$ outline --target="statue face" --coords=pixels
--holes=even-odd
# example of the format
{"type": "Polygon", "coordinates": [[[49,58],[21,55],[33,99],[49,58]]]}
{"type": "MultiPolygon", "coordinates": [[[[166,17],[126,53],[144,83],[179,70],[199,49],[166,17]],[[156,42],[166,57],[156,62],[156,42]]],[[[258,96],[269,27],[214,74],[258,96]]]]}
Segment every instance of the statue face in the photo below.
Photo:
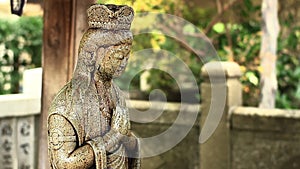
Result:
{"type": "Polygon", "coordinates": [[[97,65],[99,73],[104,77],[113,78],[120,76],[125,69],[126,67],[129,56],[131,45],[127,44],[120,44],[122,45],[110,46],[106,48],[100,48],[97,53],[97,58],[98,56],[99,61],[97,61],[97,65]]]}

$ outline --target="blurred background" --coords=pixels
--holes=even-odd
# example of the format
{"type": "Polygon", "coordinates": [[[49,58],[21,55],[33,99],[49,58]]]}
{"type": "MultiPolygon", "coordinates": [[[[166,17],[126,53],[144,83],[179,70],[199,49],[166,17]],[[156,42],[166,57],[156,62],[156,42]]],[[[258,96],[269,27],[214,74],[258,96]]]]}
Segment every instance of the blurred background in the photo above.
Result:
{"type": "MultiPolygon", "coordinates": [[[[85,10],[89,5],[96,2],[102,3],[126,4],[133,7],[136,13],[143,12],[151,12],[171,14],[185,19],[197,27],[186,25],[177,25],[171,22],[169,27],[160,27],[167,32],[170,28],[179,36],[180,40],[159,33],[139,34],[134,36],[132,53],[150,48],[154,51],[165,50],[175,54],[190,68],[195,77],[183,77],[187,87],[183,90],[198,101],[194,105],[201,106],[195,123],[183,141],[170,150],[157,156],[144,159],[144,168],[159,169],[167,168],[208,169],[255,169],[260,168],[285,169],[300,168],[299,158],[300,154],[300,31],[300,0],[293,0],[277,1],[269,1],[271,7],[276,7],[271,19],[265,18],[263,4],[266,0],[215,0],[211,1],[191,0],[74,0],[28,0],[24,7],[22,17],[10,14],[10,0],[0,0],[0,149],[0,166],[15,168],[37,168],[46,169],[48,165],[46,138],[47,111],[52,100],[61,87],[72,77],[80,38],[87,27],[85,10]],[[209,111],[211,85],[205,72],[210,66],[203,63],[214,61],[206,58],[197,42],[198,38],[203,38],[213,45],[224,66],[227,81],[222,85],[226,87],[226,103],[221,120],[213,136],[204,144],[199,144],[199,135],[209,111]],[[275,102],[274,106],[259,108],[265,84],[270,83],[272,93],[268,97],[275,102]],[[275,48],[270,44],[262,44],[264,36],[275,32],[277,19],[281,30],[270,43],[275,44],[275,48]],[[274,58],[266,58],[261,47],[270,48],[275,53],[274,58]],[[195,78],[200,89],[189,87],[190,78],[195,78]],[[274,65],[271,80],[263,73],[274,65]],[[275,25],[268,25],[269,21],[275,25]]],[[[175,79],[165,71],[153,69],[136,74],[144,60],[138,57],[131,57],[125,73],[116,81],[122,90],[127,90],[126,83],[129,77],[135,77],[130,81],[129,96],[132,103],[130,109],[148,110],[151,106],[148,98],[153,89],[161,89],[168,100],[167,108],[156,107],[155,111],[163,111],[162,115],[154,121],[146,124],[133,122],[133,128],[143,138],[157,135],[167,130],[173,123],[180,112],[181,94],[175,79]]],[[[176,61],[161,59],[148,64],[159,64],[162,68],[171,65],[176,61]]],[[[187,114],[192,112],[184,110],[187,114]]]]}
{"type": "Polygon", "coordinates": [[[32,1],[28,1],[24,8],[23,16],[11,15],[10,0],[1,0],[0,3],[0,45],[0,94],[7,94],[18,93],[22,92],[22,73],[25,71],[23,70],[37,67],[41,67],[42,53],[42,44],[43,22],[43,11],[41,6],[41,2],[33,0],[32,1]]]}
{"type": "MultiPolygon", "coordinates": [[[[181,17],[197,26],[209,39],[215,47],[220,58],[224,61],[233,61],[238,63],[241,67],[243,75],[240,79],[243,85],[243,105],[250,106],[258,106],[260,99],[260,72],[261,70],[259,53],[260,51],[262,31],[261,26],[262,21],[261,4],[261,0],[246,0],[186,1],[182,0],[178,1],[172,0],[143,0],[125,1],[101,1],[101,3],[108,3],[127,4],[133,6],[136,12],[158,12],[172,14],[181,17]]],[[[24,12],[22,17],[18,17],[10,14],[9,0],[0,0],[0,69],[0,94],[19,93],[22,89],[22,73],[25,68],[41,67],[42,45],[43,13],[42,2],[35,0],[28,1],[24,8],[24,12]]],[[[278,89],[276,93],[276,108],[294,109],[300,107],[300,68],[299,64],[300,57],[299,53],[300,25],[300,15],[298,11],[300,7],[299,1],[295,0],[279,1],[278,17],[281,29],[278,41],[276,70],[277,68],[278,89]]],[[[158,34],[142,34],[134,37],[133,52],[143,49],[150,48],[158,48],[177,53],[183,61],[187,64],[194,74],[200,84],[202,80],[199,74],[202,66],[202,62],[196,54],[183,44],[169,37],[158,34]]],[[[166,73],[159,70],[151,70],[149,75],[142,80],[147,82],[147,87],[141,91],[141,75],[144,73],[137,74],[131,83],[132,97],[138,99],[144,99],[152,89],[158,88],[163,90],[170,101],[178,101],[178,88],[174,80],[166,73]]],[[[127,74],[134,72],[134,68],[137,69],[137,65],[133,68],[128,67],[126,74],[121,77],[125,79],[127,74]]],[[[139,63],[138,58],[133,58],[129,61],[139,63]]],[[[189,26],[177,29],[189,29],[189,26]]]]}

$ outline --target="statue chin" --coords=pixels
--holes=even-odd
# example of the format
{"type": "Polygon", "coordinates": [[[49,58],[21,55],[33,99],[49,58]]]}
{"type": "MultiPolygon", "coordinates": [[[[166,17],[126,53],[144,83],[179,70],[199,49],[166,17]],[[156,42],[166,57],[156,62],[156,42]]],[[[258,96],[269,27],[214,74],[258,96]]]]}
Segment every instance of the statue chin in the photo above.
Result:
{"type": "Polygon", "coordinates": [[[113,78],[117,78],[121,76],[121,75],[124,71],[124,69],[119,71],[118,72],[117,70],[113,76],[113,78]]]}
{"type": "Polygon", "coordinates": [[[115,72],[114,71],[113,78],[115,78],[122,76],[121,75],[125,70],[127,65],[127,61],[126,61],[124,62],[123,62],[115,72]]]}

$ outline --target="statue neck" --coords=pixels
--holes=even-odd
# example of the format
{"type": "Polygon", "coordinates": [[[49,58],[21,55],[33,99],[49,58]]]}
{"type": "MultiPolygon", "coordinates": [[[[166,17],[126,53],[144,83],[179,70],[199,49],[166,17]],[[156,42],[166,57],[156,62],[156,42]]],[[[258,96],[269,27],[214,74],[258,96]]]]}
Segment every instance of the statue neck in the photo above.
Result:
{"type": "Polygon", "coordinates": [[[110,81],[97,81],[96,80],[95,85],[97,89],[97,91],[99,95],[103,95],[110,94],[110,93],[112,86],[112,80],[108,80],[110,81]]]}
{"type": "Polygon", "coordinates": [[[107,77],[109,76],[104,76],[99,73],[100,72],[95,72],[94,77],[95,86],[96,86],[98,94],[101,95],[105,95],[105,93],[110,94],[111,89],[112,85],[112,78],[107,77]]]}

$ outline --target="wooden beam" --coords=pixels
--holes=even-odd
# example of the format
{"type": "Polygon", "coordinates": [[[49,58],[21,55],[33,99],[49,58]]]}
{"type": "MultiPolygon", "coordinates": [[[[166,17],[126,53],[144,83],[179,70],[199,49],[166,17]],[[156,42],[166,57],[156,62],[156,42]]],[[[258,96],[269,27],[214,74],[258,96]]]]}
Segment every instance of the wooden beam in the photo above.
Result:
{"type": "Polygon", "coordinates": [[[95,0],[87,0],[83,1],[77,0],[46,0],[44,3],[44,24],[43,47],[43,78],[42,101],[42,108],[40,124],[39,158],[38,165],[39,169],[49,169],[47,138],[47,119],[49,107],[56,94],[72,77],[76,57],[80,39],[87,26],[86,14],[86,10],[91,4],[95,3],[95,0]]]}

